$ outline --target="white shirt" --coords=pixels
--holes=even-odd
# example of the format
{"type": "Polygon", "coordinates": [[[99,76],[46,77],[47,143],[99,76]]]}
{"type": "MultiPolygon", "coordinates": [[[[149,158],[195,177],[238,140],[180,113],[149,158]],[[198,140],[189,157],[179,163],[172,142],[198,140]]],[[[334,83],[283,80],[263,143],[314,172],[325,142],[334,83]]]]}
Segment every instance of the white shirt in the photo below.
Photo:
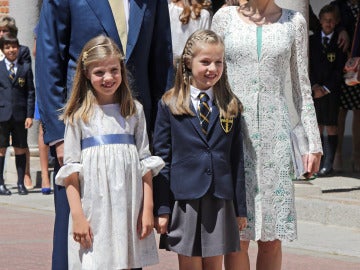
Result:
{"type": "Polygon", "coordinates": [[[211,112],[214,98],[213,88],[210,88],[206,90],[200,90],[192,86],[190,86],[190,90],[191,100],[194,107],[196,111],[198,110],[198,106],[200,102],[199,95],[201,92],[205,92],[209,97],[208,103],[211,112]]]}
{"type": "Polygon", "coordinates": [[[332,37],[334,33],[334,32],[331,33],[327,35],[322,31],[321,34],[322,39],[321,39],[323,43],[324,36],[325,38],[326,36],[329,40],[330,43],[332,37]]]}
{"type": "Polygon", "coordinates": [[[4,58],[4,59],[6,66],[7,70],[10,71],[10,66],[12,62],[14,65],[14,70],[16,75],[17,71],[17,58],[15,61],[11,62],[6,58],[4,58]]]}

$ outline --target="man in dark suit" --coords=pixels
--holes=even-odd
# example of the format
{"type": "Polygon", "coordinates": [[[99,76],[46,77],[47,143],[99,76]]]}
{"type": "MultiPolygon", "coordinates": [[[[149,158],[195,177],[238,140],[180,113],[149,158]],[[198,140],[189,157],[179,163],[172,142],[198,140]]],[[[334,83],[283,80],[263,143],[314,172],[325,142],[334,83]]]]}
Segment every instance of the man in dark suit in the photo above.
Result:
{"type": "MultiPolygon", "coordinates": [[[[111,37],[126,54],[126,65],[133,79],[131,87],[144,107],[145,114],[150,131],[153,125],[157,102],[165,91],[172,86],[172,57],[171,34],[167,2],[166,0],[111,0],[107,1],[91,0],[49,0],[43,2],[39,23],[39,33],[37,39],[36,70],[37,90],[38,103],[44,131],[44,142],[55,147],[58,161],[55,171],[62,165],[64,124],[58,120],[59,111],[65,104],[70,92],[77,59],[85,43],[90,39],[101,34],[111,37]]],[[[69,208],[64,187],[54,186],[56,215],[55,219],[53,259],[52,269],[67,270],[67,235],[69,208]]]]}
{"type": "Polygon", "coordinates": [[[3,175],[6,149],[9,145],[10,137],[11,134],[15,155],[15,160],[18,177],[17,185],[19,195],[27,195],[28,192],[24,184],[24,177],[26,165],[27,131],[32,125],[32,120],[34,112],[35,94],[31,64],[27,62],[20,61],[19,56],[19,50],[20,46],[17,37],[8,33],[1,38],[0,47],[4,54],[5,59],[0,62],[0,195],[11,195],[11,192],[5,187],[3,175]]]}

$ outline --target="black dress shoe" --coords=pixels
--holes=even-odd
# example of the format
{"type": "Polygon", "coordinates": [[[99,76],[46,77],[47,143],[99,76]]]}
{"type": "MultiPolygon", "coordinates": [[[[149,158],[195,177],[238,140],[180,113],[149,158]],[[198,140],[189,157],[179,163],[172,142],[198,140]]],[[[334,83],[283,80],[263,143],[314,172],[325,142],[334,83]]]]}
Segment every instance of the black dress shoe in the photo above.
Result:
{"type": "Polygon", "coordinates": [[[19,184],[17,185],[18,189],[18,194],[21,195],[26,195],[28,194],[28,190],[26,188],[23,184],[19,184]]]}
{"type": "Polygon", "coordinates": [[[11,191],[8,189],[7,189],[5,185],[0,185],[0,195],[11,195],[11,191]]]}
{"type": "Polygon", "coordinates": [[[328,168],[324,167],[317,173],[317,177],[327,177],[333,175],[333,168],[328,168]]]}

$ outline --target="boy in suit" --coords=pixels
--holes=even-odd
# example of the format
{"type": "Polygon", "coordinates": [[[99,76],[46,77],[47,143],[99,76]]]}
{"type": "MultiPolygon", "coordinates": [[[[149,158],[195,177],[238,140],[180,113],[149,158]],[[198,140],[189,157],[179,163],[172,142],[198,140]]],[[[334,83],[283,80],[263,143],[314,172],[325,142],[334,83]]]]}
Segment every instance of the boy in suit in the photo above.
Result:
{"type": "Polygon", "coordinates": [[[0,63],[0,195],[11,195],[11,191],[5,186],[3,177],[6,148],[9,146],[10,134],[12,139],[12,146],[14,147],[16,167],[18,176],[17,186],[19,195],[27,195],[28,192],[24,184],[24,178],[26,163],[27,133],[27,129],[31,127],[34,110],[35,92],[33,80],[33,75],[30,63],[20,61],[18,57],[20,45],[18,40],[15,35],[7,34],[2,37],[0,43],[0,48],[4,54],[5,58],[0,63]]]}
{"type": "Polygon", "coordinates": [[[322,177],[331,175],[333,171],[333,163],[338,140],[337,129],[337,123],[339,108],[339,97],[342,78],[342,72],[345,62],[346,56],[338,46],[337,42],[338,38],[338,34],[335,27],[339,19],[338,11],[336,7],[331,5],[326,5],[320,10],[319,17],[321,26],[321,30],[310,37],[310,79],[312,87],[315,108],[316,110],[318,124],[323,144],[324,154],[320,168],[317,176],[322,177]],[[324,148],[324,137],[322,134],[326,128],[327,136],[327,144],[324,148]]]}

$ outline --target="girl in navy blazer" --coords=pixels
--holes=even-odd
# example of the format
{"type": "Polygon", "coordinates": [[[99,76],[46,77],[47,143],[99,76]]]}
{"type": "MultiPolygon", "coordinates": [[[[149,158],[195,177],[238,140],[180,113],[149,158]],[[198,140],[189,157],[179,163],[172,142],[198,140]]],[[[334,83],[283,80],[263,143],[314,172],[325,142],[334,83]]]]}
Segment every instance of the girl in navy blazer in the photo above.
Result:
{"type": "Polygon", "coordinates": [[[222,39],[211,30],[199,30],[192,34],[187,41],[177,69],[174,88],[164,94],[159,104],[154,136],[154,152],[164,160],[166,165],[154,180],[154,195],[155,227],[158,233],[164,234],[162,240],[165,248],[178,253],[179,269],[208,270],[222,270],[222,255],[237,251],[240,247],[238,230],[243,229],[247,224],[244,176],[244,166],[240,118],[241,104],[231,90],[227,81],[224,58],[224,45],[222,39]]]}

